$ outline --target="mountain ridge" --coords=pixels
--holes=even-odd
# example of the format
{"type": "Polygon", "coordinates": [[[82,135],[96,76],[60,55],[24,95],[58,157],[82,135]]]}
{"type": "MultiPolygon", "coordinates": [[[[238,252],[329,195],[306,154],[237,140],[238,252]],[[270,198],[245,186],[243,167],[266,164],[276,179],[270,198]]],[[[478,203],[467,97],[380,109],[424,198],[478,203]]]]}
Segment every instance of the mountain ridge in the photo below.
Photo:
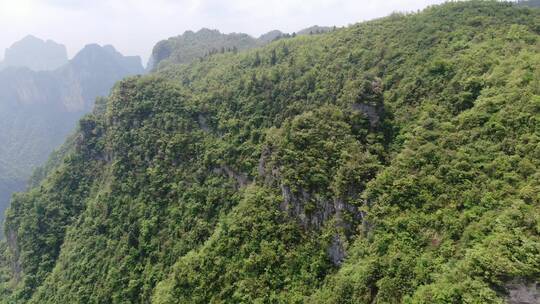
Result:
{"type": "Polygon", "coordinates": [[[111,95],[81,121],[62,158],[39,185],[14,198],[6,225],[11,241],[1,246],[0,293],[5,303],[511,303],[517,301],[516,291],[523,291],[532,302],[539,299],[535,287],[540,277],[539,183],[540,105],[539,11],[494,1],[451,2],[413,14],[398,14],[320,35],[309,35],[276,41],[262,48],[207,56],[190,64],[167,65],[150,75],[126,79],[117,84],[111,95]]]}
{"type": "Polygon", "coordinates": [[[198,31],[187,30],[184,34],[161,41],[157,43],[153,50],[147,66],[147,70],[152,71],[158,69],[162,61],[163,65],[176,64],[188,64],[208,56],[219,53],[244,51],[250,49],[261,47],[274,41],[279,39],[290,38],[297,35],[305,35],[324,34],[336,29],[335,27],[328,27],[314,26],[301,30],[297,33],[290,34],[277,30],[273,30],[264,34],[256,38],[244,33],[231,33],[225,34],[216,29],[202,28],[198,31]]]}

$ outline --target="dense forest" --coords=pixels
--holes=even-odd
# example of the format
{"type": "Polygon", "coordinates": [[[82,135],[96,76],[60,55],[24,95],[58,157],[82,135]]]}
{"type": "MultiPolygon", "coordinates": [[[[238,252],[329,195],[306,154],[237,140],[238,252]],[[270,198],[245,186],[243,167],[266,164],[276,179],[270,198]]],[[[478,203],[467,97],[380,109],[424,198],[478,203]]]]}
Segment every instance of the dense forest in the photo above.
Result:
{"type": "Polygon", "coordinates": [[[489,303],[536,303],[540,268],[540,10],[492,1],[469,1],[434,6],[413,14],[397,14],[323,34],[299,36],[245,51],[217,53],[188,64],[163,63],[157,72],[120,81],[107,99],[99,99],[92,113],[80,120],[77,131],[32,181],[33,188],[14,197],[6,222],[7,241],[0,245],[0,303],[489,303]]]}
{"type": "Polygon", "coordinates": [[[236,52],[253,48],[259,46],[258,40],[246,34],[240,33],[224,34],[216,30],[212,30],[204,28],[196,32],[186,31],[184,34],[161,41],[154,47],[148,66],[149,70],[156,70],[160,65],[175,64],[187,64],[211,54],[222,52],[236,52]]]}

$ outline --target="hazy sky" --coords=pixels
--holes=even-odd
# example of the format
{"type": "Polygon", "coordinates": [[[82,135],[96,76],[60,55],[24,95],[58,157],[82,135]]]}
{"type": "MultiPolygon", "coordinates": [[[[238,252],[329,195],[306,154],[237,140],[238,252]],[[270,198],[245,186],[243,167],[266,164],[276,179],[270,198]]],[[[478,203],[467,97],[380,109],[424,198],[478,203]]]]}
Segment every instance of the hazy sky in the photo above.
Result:
{"type": "Polygon", "coordinates": [[[256,36],[274,29],[291,32],[313,25],[335,25],[340,26],[384,16],[396,11],[414,11],[432,4],[444,2],[444,0],[31,0],[30,0],[0,0],[0,58],[3,58],[3,50],[14,42],[29,34],[45,39],[51,39],[66,45],[71,57],[87,43],[112,44],[125,55],[140,55],[146,61],[155,43],[160,40],[180,34],[187,30],[197,30],[203,27],[219,29],[223,32],[243,32],[256,36]]]}

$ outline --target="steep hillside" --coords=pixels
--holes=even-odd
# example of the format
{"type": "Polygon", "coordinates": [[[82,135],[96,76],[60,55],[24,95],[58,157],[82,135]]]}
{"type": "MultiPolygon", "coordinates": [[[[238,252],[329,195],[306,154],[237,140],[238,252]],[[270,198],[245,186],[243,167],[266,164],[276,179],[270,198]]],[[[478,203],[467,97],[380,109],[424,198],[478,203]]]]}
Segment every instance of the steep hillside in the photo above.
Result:
{"type": "Polygon", "coordinates": [[[536,302],[539,296],[535,288],[540,279],[540,28],[540,11],[499,2],[476,1],[451,3],[430,8],[418,14],[392,16],[323,34],[280,40],[256,50],[211,56],[190,64],[165,67],[153,75],[129,78],[117,84],[110,97],[79,122],[79,129],[40,185],[14,198],[7,220],[8,243],[1,246],[0,292],[3,303],[473,303],[536,302]]]}
{"type": "Polygon", "coordinates": [[[44,163],[50,153],[64,142],[68,134],[72,132],[78,120],[92,109],[96,97],[108,95],[115,82],[127,76],[142,73],[143,69],[139,57],[124,57],[110,46],[101,47],[96,45],[89,45],[82,50],[67,64],[53,71],[35,72],[27,68],[10,68],[0,71],[0,131],[0,191],[0,222],[2,222],[4,211],[13,192],[22,190],[25,183],[35,168],[44,163]]]}

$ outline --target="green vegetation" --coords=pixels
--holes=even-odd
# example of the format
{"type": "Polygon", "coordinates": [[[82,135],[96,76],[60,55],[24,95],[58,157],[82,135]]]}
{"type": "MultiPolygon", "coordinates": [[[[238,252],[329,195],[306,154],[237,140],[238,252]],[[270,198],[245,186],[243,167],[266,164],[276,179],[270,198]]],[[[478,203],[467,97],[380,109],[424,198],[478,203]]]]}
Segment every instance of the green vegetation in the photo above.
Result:
{"type": "Polygon", "coordinates": [[[246,34],[237,33],[227,34],[223,34],[216,30],[212,30],[204,28],[196,32],[188,31],[181,35],[164,40],[160,42],[154,47],[149,64],[149,69],[157,69],[160,65],[175,64],[187,64],[213,54],[229,52],[236,52],[253,48],[263,44],[260,41],[246,34]]]}
{"type": "Polygon", "coordinates": [[[156,74],[128,79],[118,83],[109,99],[80,121],[78,131],[42,174],[38,174],[32,190],[16,196],[7,217],[8,242],[1,245],[0,292],[4,303],[503,303],[513,282],[538,282],[540,278],[540,11],[499,2],[476,1],[444,4],[410,16],[398,14],[320,35],[309,35],[275,41],[268,46],[244,52],[217,54],[188,65],[164,65],[156,74]]]}
{"type": "MultiPolygon", "coordinates": [[[[204,28],[196,32],[186,31],[184,34],[161,41],[154,48],[148,66],[148,70],[154,71],[171,64],[189,64],[195,61],[202,61],[207,57],[217,54],[230,53],[234,53],[264,46],[276,40],[294,37],[297,33],[290,34],[275,30],[269,32],[262,35],[258,38],[242,33],[236,33],[224,34],[216,30],[204,28]]],[[[312,35],[325,33],[336,29],[331,27],[312,26],[298,32],[298,35],[312,35]]]]}

